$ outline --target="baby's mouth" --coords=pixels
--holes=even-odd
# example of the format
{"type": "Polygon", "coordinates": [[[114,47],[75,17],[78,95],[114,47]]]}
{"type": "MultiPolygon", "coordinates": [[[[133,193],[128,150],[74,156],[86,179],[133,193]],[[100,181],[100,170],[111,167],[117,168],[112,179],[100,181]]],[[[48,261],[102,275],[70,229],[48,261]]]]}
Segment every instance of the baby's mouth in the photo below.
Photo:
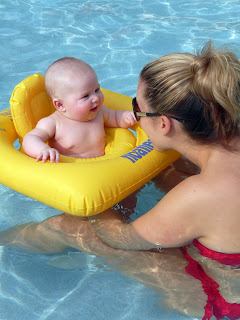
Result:
{"type": "Polygon", "coordinates": [[[98,107],[97,106],[93,108],[89,111],[93,112],[96,112],[98,107]]]}

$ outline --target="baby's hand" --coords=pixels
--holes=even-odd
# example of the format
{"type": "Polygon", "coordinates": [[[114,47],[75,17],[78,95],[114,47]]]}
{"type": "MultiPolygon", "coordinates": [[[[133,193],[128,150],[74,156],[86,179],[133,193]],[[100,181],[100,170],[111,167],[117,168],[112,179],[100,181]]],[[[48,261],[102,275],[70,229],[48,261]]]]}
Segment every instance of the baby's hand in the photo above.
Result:
{"type": "Polygon", "coordinates": [[[48,147],[50,148],[44,149],[42,150],[38,156],[37,155],[36,161],[42,160],[43,164],[44,163],[49,159],[51,163],[54,162],[58,163],[59,161],[60,155],[58,151],[58,150],[48,147]]]}
{"type": "Polygon", "coordinates": [[[124,113],[123,111],[122,118],[123,122],[125,122],[126,123],[128,127],[130,127],[134,125],[136,121],[134,114],[132,111],[125,111],[124,113]]]}

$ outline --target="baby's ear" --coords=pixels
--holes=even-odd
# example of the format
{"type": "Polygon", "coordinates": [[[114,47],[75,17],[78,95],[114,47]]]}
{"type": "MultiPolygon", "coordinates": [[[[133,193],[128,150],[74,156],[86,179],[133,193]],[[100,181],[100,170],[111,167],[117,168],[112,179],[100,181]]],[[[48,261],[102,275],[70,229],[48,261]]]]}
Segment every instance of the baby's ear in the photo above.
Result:
{"type": "Polygon", "coordinates": [[[55,98],[54,100],[53,98],[53,103],[55,107],[58,111],[65,112],[65,108],[61,100],[57,98],[55,98]]]}

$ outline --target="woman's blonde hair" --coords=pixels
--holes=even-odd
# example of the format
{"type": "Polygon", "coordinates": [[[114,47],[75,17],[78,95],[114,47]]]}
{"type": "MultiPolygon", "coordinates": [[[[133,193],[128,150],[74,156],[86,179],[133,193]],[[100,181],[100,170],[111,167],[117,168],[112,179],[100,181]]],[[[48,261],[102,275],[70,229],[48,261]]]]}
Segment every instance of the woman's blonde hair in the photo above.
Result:
{"type": "Polygon", "coordinates": [[[217,50],[209,40],[200,52],[195,55],[186,53],[179,53],[166,55],[151,62],[144,67],[140,75],[140,80],[146,84],[144,96],[149,106],[152,111],[182,119],[185,124],[182,125],[185,131],[192,139],[197,140],[202,143],[217,143],[226,146],[233,136],[239,134],[240,102],[240,63],[236,55],[228,50],[217,50]]]}

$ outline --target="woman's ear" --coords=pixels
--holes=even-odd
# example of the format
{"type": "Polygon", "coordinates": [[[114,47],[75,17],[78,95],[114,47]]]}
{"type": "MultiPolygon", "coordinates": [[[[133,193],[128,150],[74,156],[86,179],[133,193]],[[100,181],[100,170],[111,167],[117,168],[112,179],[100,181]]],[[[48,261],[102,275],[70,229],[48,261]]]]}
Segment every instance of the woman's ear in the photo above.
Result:
{"type": "Polygon", "coordinates": [[[65,112],[66,110],[61,100],[57,98],[53,99],[53,104],[58,111],[65,112]]]}
{"type": "Polygon", "coordinates": [[[161,116],[160,119],[160,124],[162,132],[163,135],[167,135],[170,131],[171,129],[171,121],[169,117],[165,116],[161,116]]]}

